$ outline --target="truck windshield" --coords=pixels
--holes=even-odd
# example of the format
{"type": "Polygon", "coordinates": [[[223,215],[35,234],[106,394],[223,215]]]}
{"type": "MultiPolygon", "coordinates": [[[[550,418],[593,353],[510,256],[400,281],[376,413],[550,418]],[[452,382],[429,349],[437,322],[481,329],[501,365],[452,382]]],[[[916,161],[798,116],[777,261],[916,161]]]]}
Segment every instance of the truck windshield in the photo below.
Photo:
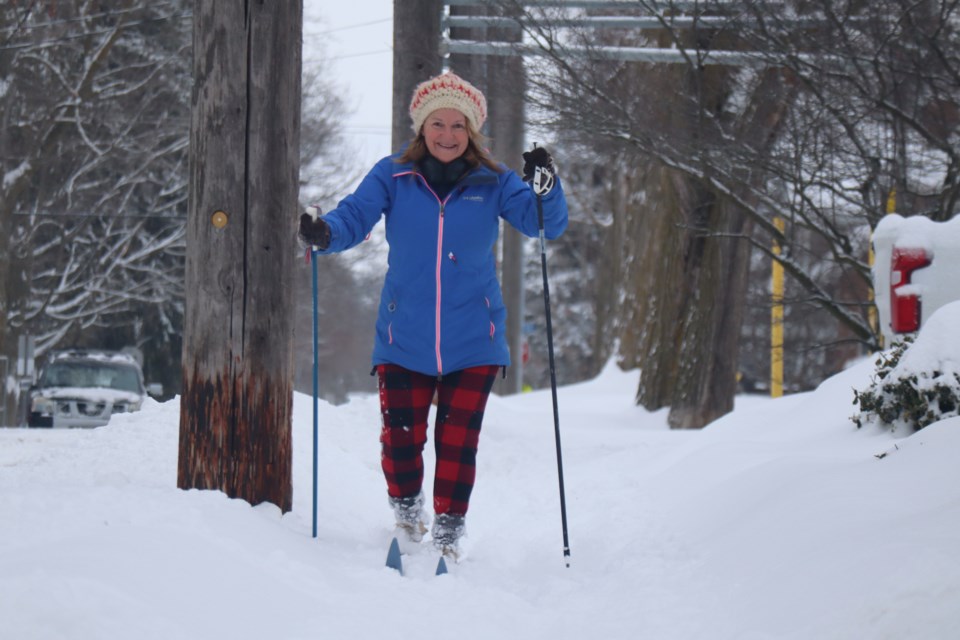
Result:
{"type": "Polygon", "coordinates": [[[48,387],[106,388],[141,393],[139,378],[134,368],[107,362],[70,362],[60,361],[49,364],[43,375],[41,386],[48,387]]]}

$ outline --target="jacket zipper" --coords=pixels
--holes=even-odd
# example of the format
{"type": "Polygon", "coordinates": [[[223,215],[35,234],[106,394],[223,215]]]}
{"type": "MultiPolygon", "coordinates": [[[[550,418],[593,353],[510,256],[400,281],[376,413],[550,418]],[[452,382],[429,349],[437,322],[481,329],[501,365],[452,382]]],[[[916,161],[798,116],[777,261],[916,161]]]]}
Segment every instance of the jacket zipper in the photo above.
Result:
{"type": "MultiPolygon", "coordinates": [[[[437,243],[435,279],[436,283],[435,332],[435,353],[437,364],[438,376],[443,376],[443,368],[441,352],[441,269],[443,262],[443,233],[445,206],[456,190],[452,190],[445,199],[441,199],[421,174],[415,171],[408,172],[419,177],[430,193],[434,195],[439,204],[439,218],[437,243]]],[[[401,173],[395,175],[405,175],[401,173]]]]}
{"type": "Polygon", "coordinates": [[[443,371],[441,351],[441,290],[441,273],[443,254],[443,241],[444,211],[447,200],[440,201],[437,248],[436,275],[436,315],[435,319],[436,325],[436,342],[435,346],[437,363],[438,375],[442,375],[443,371]]]}

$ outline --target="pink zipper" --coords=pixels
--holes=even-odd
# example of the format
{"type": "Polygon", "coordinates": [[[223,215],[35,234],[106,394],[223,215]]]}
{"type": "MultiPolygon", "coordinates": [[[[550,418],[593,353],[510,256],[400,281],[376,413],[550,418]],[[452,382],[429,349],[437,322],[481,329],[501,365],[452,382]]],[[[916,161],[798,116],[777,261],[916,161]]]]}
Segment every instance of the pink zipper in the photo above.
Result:
{"type": "Polygon", "coordinates": [[[436,315],[435,319],[436,323],[436,342],[435,346],[437,362],[438,374],[442,376],[443,370],[440,346],[441,332],[441,275],[442,259],[443,255],[442,246],[444,219],[444,209],[446,200],[440,202],[437,248],[436,279],[436,315]]]}
{"type": "Polygon", "coordinates": [[[438,375],[442,375],[443,371],[441,351],[440,347],[441,341],[441,272],[443,253],[442,247],[444,219],[444,209],[446,204],[453,192],[442,201],[423,176],[415,171],[405,171],[394,174],[394,177],[406,175],[417,175],[426,187],[434,196],[440,205],[437,243],[436,278],[436,303],[435,314],[436,332],[435,352],[437,363],[438,375]]]}

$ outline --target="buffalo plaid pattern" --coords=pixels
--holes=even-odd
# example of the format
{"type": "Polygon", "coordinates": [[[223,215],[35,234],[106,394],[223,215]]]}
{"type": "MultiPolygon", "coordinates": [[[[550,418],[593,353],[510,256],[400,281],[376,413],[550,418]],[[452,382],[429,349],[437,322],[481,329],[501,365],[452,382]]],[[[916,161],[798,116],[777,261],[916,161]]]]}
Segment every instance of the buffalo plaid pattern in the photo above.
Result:
{"type": "Polygon", "coordinates": [[[417,373],[395,365],[377,365],[382,422],[381,441],[381,461],[390,496],[397,498],[416,495],[421,491],[424,473],[422,454],[427,438],[427,426],[429,410],[435,393],[438,399],[435,426],[434,442],[436,453],[436,466],[434,482],[434,513],[466,515],[475,479],[478,442],[486,403],[499,369],[496,365],[473,367],[438,377],[417,373]]]}

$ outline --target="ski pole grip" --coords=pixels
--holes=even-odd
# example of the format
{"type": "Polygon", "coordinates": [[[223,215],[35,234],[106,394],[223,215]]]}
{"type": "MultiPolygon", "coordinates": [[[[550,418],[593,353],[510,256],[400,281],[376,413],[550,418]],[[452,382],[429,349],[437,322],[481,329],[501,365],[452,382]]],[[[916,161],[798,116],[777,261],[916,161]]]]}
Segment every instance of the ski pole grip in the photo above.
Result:
{"type": "Polygon", "coordinates": [[[532,185],[534,192],[537,196],[545,196],[551,191],[554,185],[554,177],[552,172],[546,167],[537,166],[534,171],[532,185]]]}
{"type": "MultiPolygon", "coordinates": [[[[321,212],[320,206],[315,205],[308,205],[305,210],[305,212],[311,219],[311,221],[316,222],[321,212]]],[[[317,245],[311,245],[308,249],[307,256],[311,256],[312,252],[318,249],[317,245]]]]}

